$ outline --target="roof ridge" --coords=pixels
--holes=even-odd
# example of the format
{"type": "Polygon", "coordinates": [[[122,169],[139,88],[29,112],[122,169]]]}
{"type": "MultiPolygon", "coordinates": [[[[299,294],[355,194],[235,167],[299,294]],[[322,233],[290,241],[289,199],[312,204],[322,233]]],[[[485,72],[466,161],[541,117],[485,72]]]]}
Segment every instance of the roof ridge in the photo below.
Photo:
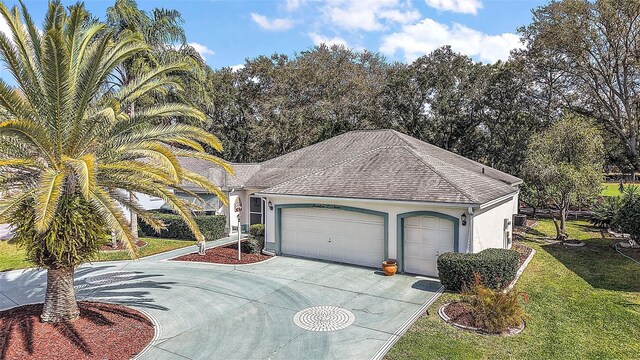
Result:
{"type": "MultiPolygon", "coordinates": [[[[467,200],[471,202],[478,202],[475,197],[471,196],[465,191],[456,185],[447,177],[430,164],[425,161],[422,157],[418,155],[413,147],[409,146],[410,147],[403,147],[412,155],[444,180],[450,185],[457,190],[463,195],[464,195],[467,200]]],[[[439,158],[438,161],[442,161],[439,158]]]]}
{"type": "MultiPolygon", "coordinates": [[[[435,145],[421,140],[416,138],[411,137],[412,139],[420,142],[428,146],[435,148],[439,150],[446,151],[458,158],[464,161],[477,164],[485,168],[502,173],[506,175],[514,176],[477,161],[473,160],[449,150],[444,149],[439,147],[435,145]]],[[[485,171],[479,172],[472,171],[467,169],[463,169],[465,170],[489,179],[503,183],[511,186],[512,184],[493,177],[488,175],[485,171]]],[[[417,149],[403,136],[410,136],[406,134],[401,133],[395,130],[391,130],[394,134],[397,137],[407,144],[413,149],[417,149]]],[[[438,160],[454,165],[442,159],[438,159],[438,160]]]]}
{"type": "Polygon", "coordinates": [[[336,162],[319,169],[316,171],[307,174],[292,178],[280,183],[278,183],[268,188],[273,188],[278,186],[285,185],[296,180],[306,178],[329,169],[335,166],[343,164],[359,158],[374,152],[376,152],[382,149],[399,148],[403,148],[403,146],[380,146],[364,152],[347,158],[341,161],[336,162]]]}

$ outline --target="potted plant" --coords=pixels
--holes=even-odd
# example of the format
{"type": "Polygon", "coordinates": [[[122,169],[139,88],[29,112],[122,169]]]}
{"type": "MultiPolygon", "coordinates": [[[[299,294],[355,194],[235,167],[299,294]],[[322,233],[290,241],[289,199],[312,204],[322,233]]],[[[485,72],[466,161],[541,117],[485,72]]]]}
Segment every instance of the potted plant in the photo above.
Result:
{"type": "Polygon", "coordinates": [[[397,261],[394,259],[388,259],[388,260],[382,262],[382,269],[385,274],[385,275],[390,276],[394,275],[397,271],[397,261]]]}

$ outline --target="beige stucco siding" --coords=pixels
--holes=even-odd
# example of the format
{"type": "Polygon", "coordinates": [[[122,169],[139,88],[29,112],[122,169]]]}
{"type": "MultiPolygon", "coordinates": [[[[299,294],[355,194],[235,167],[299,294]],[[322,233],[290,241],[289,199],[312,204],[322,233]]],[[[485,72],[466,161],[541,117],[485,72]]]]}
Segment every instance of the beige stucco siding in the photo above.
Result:
{"type": "MultiPolygon", "coordinates": [[[[389,226],[388,227],[388,258],[397,258],[397,215],[404,213],[418,211],[430,211],[437,212],[451,216],[458,219],[468,209],[464,207],[435,206],[417,203],[363,200],[355,199],[292,197],[287,197],[269,196],[268,199],[273,205],[296,204],[318,204],[346,206],[365,209],[388,213],[389,226]]],[[[275,244],[275,211],[267,208],[266,225],[266,240],[268,248],[274,248],[275,244]]],[[[467,246],[468,226],[459,225],[459,250],[465,253],[467,246]]]]}
{"type": "Polygon", "coordinates": [[[475,210],[473,222],[473,245],[472,252],[478,252],[488,248],[505,248],[505,237],[512,237],[512,222],[513,216],[518,210],[518,194],[499,203],[484,209],[475,210]],[[505,221],[509,222],[505,229],[505,221]]]}

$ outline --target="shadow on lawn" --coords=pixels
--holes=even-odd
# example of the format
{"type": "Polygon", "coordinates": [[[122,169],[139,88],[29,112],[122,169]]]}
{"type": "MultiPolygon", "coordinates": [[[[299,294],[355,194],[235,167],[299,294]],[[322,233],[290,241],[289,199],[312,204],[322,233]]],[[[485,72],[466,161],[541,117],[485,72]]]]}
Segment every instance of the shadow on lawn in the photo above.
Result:
{"type": "MultiPolygon", "coordinates": [[[[81,267],[75,271],[75,286],[80,309],[80,317],[89,321],[97,327],[114,325],[103,314],[108,313],[116,314],[121,317],[133,319],[137,321],[148,321],[146,318],[126,309],[114,309],[104,303],[110,303],[138,308],[168,311],[166,307],[157,304],[151,296],[150,289],[170,289],[175,282],[156,280],[165,275],[145,274],[137,272],[131,277],[123,281],[102,285],[91,285],[84,280],[97,272],[103,274],[107,270],[118,272],[118,267],[105,265],[93,267],[81,267]]],[[[46,272],[33,269],[27,269],[19,276],[9,281],[5,280],[4,286],[14,286],[11,295],[15,296],[19,291],[21,298],[20,303],[31,303],[32,305],[23,306],[21,310],[17,307],[0,311],[8,314],[12,311],[25,311],[25,316],[15,321],[5,324],[0,320],[1,329],[0,340],[0,360],[5,360],[12,331],[16,328],[23,339],[24,350],[32,355],[34,348],[34,341],[46,341],[46,339],[34,339],[33,332],[35,321],[39,321],[45,289],[46,272]]],[[[55,331],[66,338],[76,347],[87,355],[92,355],[91,351],[85,341],[72,322],[54,324],[55,331]]]]}
{"type": "MultiPolygon", "coordinates": [[[[637,264],[623,257],[614,250],[612,246],[618,240],[612,239],[593,238],[584,240],[586,245],[578,248],[552,244],[542,245],[542,248],[554,257],[566,267],[595,288],[618,291],[640,292],[640,277],[635,276],[640,268],[637,264]]],[[[585,227],[586,230],[593,231],[593,228],[585,227]]]]}

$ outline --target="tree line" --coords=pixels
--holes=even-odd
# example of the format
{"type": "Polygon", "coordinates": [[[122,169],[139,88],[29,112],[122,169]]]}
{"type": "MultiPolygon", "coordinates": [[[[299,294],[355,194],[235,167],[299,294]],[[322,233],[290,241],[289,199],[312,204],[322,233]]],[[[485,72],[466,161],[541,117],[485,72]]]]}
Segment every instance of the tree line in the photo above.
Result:
{"type": "Polygon", "coordinates": [[[247,59],[241,68],[225,68],[213,70],[205,66],[197,79],[187,87],[187,99],[193,99],[208,116],[208,130],[220,137],[224,145],[223,158],[235,162],[263,161],[351,130],[391,128],[507,172],[521,175],[526,150],[532,135],[548,127],[567,114],[576,114],[595,120],[605,139],[607,166],[626,173],[640,170],[638,129],[640,122],[640,2],[631,0],[601,1],[563,0],[532,10],[532,23],[519,29],[525,48],[512,52],[510,59],[492,64],[483,64],[444,46],[409,63],[390,62],[378,53],[351,50],[340,46],[316,46],[292,55],[276,54],[247,59]]]}

